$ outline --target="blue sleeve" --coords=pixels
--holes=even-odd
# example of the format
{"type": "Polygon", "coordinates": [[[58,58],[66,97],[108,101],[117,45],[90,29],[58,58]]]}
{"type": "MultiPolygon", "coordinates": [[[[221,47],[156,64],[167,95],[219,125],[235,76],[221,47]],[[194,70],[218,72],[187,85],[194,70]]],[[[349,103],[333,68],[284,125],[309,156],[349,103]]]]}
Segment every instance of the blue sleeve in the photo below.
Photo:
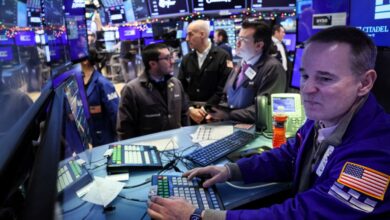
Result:
{"type": "Polygon", "coordinates": [[[243,179],[245,183],[261,182],[284,181],[292,181],[295,164],[295,160],[297,153],[299,145],[300,144],[296,142],[297,138],[289,139],[287,143],[279,148],[276,148],[258,155],[255,155],[249,158],[244,158],[238,161],[237,162],[241,172],[243,179]]]}
{"type": "Polygon", "coordinates": [[[112,130],[115,131],[116,127],[116,123],[118,110],[119,104],[119,97],[116,91],[114,86],[109,82],[103,82],[101,87],[99,87],[103,90],[101,94],[103,95],[101,97],[104,108],[107,112],[107,116],[109,117],[112,130]]]}

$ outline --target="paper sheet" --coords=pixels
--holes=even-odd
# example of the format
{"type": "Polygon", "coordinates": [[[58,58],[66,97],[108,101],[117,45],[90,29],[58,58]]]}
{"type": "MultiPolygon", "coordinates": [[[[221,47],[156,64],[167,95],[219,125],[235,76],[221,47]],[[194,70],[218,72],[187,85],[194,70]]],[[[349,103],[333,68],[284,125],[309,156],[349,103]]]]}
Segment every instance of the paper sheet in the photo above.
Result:
{"type": "Polygon", "coordinates": [[[143,145],[156,146],[156,148],[160,151],[177,149],[179,146],[178,147],[176,140],[175,142],[175,138],[167,138],[163,139],[160,139],[144,141],[134,143],[132,144],[139,145],[143,145]]]}
{"type": "Polygon", "coordinates": [[[232,125],[228,125],[212,126],[207,125],[205,126],[201,126],[197,129],[195,133],[191,135],[193,139],[192,141],[196,143],[205,141],[210,140],[218,140],[232,134],[234,130],[232,125]]]}
{"type": "Polygon", "coordinates": [[[124,187],[125,183],[121,183],[116,181],[111,180],[100,177],[94,177],[95,180],[93,182],[88,192],[82,199],[88,202],[99,205],[103,205],[105,207],[111,202],[115,199],[122,189],[124,187]]]}

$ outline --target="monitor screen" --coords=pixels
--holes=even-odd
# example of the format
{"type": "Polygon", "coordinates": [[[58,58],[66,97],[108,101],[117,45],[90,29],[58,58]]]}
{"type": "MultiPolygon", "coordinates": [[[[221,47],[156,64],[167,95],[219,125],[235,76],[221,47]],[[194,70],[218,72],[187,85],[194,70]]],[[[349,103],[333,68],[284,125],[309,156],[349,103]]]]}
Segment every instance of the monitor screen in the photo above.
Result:
{"type": "Polygon", "coordinates": [[[109,18],[110,23],[112,24],[116,24],[125,23],[126,21],[125,13],[125,9],[123,5],[119,5],[121,6],[118,6],[107,8],[105,10],[109,18]]]}
{"type": "Polygon", "coordinates": [[[34,46],[36,45],[35,38],[35,32],[33,31],[20,31],[16,33],[15,38],[15,44],[19,46],[34,46]]]}
{"type": "Polygon", "coordinates": [[[125,40],[138,40],[140,37],[140,32],[137,27],[133,26],[122,26],[118,28],[119,32],[119,39],[124,41],[125,40]]]}
{"type": "Polygon", "coordinates": [[[14,37],[13,39],[10,35],[10,31],[5,29],[1,30],[0,31],[0,45],[13,45],[14,43],[14,37]]]}
{"type": "Polygon", "coordinates": [[[144,37],[150,38],[148,37],[153,37],[153,30],[151,25],[146,25],[146,29],[142,31],[141,32],[142,38],[146,38],[144,37]]]}
{"type": "Polygon", "coordinates": [[[123,4],[123,0],[101,0],[102,3],[105,8],[113,7],[118,6],[124,5],[123,4]]]}
{"type": "Polygon", "coordinates": [[[115,41],[115,31],[105,31],[104,34],[104,41],[115,41]]]}
{"type": "Polygon", "coordinates": [[[42,11],[40,7],[38,8],[29,8],[28,6],[27,11],[27,25],[31,27],[36,27],[41,26],[41,15],[42,11]]]}
{"type": "Polygon", "coordinates": [[[251,7],[254,8],[274,7],[295,7],[295,5],[296,1],[294,0],[251,0],[251,7]]]}
{"type": "Polygon", "coordinates": [[[9,61],[13,60],[14,56],[13,55],[13,51],[12,46],[0,46],[0,61],[9,61]]]}
{"type": "Polygon", "coordinates": [[[126,21],[129,22],[134,22],[136,19],[135,18],[132,2],[129,0],[125,0],[124,2],[123,0],[123,4],[125,11],[126,21]]]}
{"type": "Polygon", "coordinates": [[[146,0],[128,0],[132,2],[133,9],[134,15],[136,20],[140,20],[145,19],[150,16],[149,15],[149,14],[147,6],[146,0]]]}
{"type": "Polygon", "coordinates": [[[280,17],[279,22],[283,27],[287,33],[296,33],[296,27],[297,21],[295,17],[283,17],[285,18],[281,18],[280,17]]]}
{"type": "Polygon", "coordinates": [[[247,8],[247,6],[246,1],[240,0],[219,1],[202,0],[192,0],[193,11],[196,12],[211,11],[230,10],[236,9],[241,10],[247,8]]]}
{"type": "Polygon", "coordinates": [[[85,12],[85,5],[83,1],[75,0],[64,0],[65,16],[65,23],[66,27],[67,39],[70,57],[70,61],[77,62],[88,57],[88,49],[87,32],[85,12]]]}
{"type": "Polygon", "coordinates": [[[284,37],[283,41],[286,46],[288,52],[289,51],[294,51],[296,46],[296,34],[287,33],[284,37]]]}
{"type": "Polygon", "coordinates": [[[181,52],[183,57],[184,56],[189,53],[190,50],[187,42],[186,41],[182,41],[180,46],[181,48],[181,52]]]}
{"type": "Polygon", "coordinates": [[[233,48],[231,49],[235,49],[236,44],[235,27],[234,21],[230,19],[217,19],[219,20],[214,20],[214,30],[220,29],[224,29],[226,32],[228,36],[228,44],[233,48]]]}
{"type": "Polygon", "coordinates": [[[87,119],[90,117],[81,71],[81,64],[72,65],[66,64],[65,65],[54,69],[52,74],[56,77],[53,80],[53,87],[61,89],[64,92],[66,100],[66,112],[67,116],[65,134],[67,144],[65,156],[71,156],[73,152],[79,153],[89,148],[91,142],[91,138],[87,119]]]}
{"type": "Polygon", "coordinates": [[[150,8],[150,13],[152,17],[156,17],[165,15],[169,15],[180,14],[181,16],[186,13],[189,13],[189,8],[188,1],[178,1],[180,0],[172,1],[164,1],[158,0],[160,1],[152,0],[148,0],[149,10],[150,8]]]}
{"type": "Polygon", "coordinates": [[[63,0],[42,0],[43,17],[43,21],[47,27],[52,25],[56,26],[60,26],[64,25],[64,17],[62,8],[63,2],[63,0]]]}
{"type": "Polygon", "coordinates": [[[296,48],[295,52],[293,70],[290,85],[293,88],[299,89],[300,87],[300,73],[301,61],[303,53],[304,48],[296,48]]]}
{"type": "Polygon", "coordinates": [[[292,113],[296,112],[295,100],[294,97],[273,97],[272,99],[273,113],[292,113]]]}
{"type": "Polygon", "coordinates": [[[17,17],[18,5],[18,1],[14,0],[10,0],[12,1],[1,1],[0,4],[1,8],[0,19],[0,23],[7,26],[17,26],[17,17]]]}
{"type": "Polygon", "coordinates": [[[377,46],[390,46],[390,1],[363,1],[351,0],[350,5],[350,25],[358,28],[367,33],[375,42],[377,46]]]}

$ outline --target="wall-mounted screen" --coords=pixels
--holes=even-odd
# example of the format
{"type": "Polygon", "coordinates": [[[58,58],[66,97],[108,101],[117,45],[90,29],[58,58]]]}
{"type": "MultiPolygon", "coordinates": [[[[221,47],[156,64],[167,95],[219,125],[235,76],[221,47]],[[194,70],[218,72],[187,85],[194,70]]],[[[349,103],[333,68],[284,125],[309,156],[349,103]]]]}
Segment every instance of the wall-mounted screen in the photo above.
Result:
{"type": "Polygon", "coordinates": [[[0,31],[0,45],[10,45],[14,44],[14,38],[11,37],[9,31],[5,29],[1,30],[0,31]]]}
{"type": "Polygon", "coordinates": [[[247,8],[247,4],[246,1],[240,0],[223,0],[225,1],[217,0],[192,0],[193,11],[196,12],[211,11],[230,10],[238,9],[238,10],[247,8]]]}
{"type": "Polygon", "coordinates": [[[293,34],[289,33],[285,35],[283,41],[286,46],[288,52],[289,51],[294,51],[296,46],[296,34],[293,34]]]}
{"type": "Polygon", "coordinates": [[[118,28],[119,34],[119,38],[121,41],[128,40],[136,40],[140,38],[140,32],[137,27],[131,26],[122,26],[118,28]]]}
{"type": "Polygon", "coordinates": [[[303,48],[296,48],[294,60],[293,70],[290,85],[290,87],[299,89],[300,87],[300,73],[301,61],[303,53],[303,48]]]}
{"type": "Polygon", "coordinates": [[[133,8],[134,15],[136,20],[140,20],[145,19],[150,16],[148,11],[147,4],[146,0],[131,0],[133,8]]]}
{"type": "Polygon", "coordinates": [[[178,0],[148,0],[149,10],[152,17],[155,17],[167,15],[181,14],[182,15],[186,13],[189,13],[189,8],[188,1],[178,0]]]}
{"type": "Polygon", "coordinates": [[[0,46],[0,61],[9,61],[13,60],[13,51],[12,46],[0,46]]]}
{"type": "Polygon", "coordinates": [[[147,28],[142,31],[141,32],[142,38],[149,38],[153,37],[153,30],[151,25],[147,25],[146,27],[147,28]]]}
{"type": "Polygon", "coordinates": [[[368,34],[375,42],[377,46],[390,46],[390,1],[363,1],[351,0],[350,5],[350,25],[358,28],[362,30],[368,34]]]}
{"type": "Polygon", "coordinates": [[[274,7],[295,7],[296,1],[294,0],[251,0],[251,7],[253,8],[257,8],[274,7]]]}
{"type": "Polygon", "coordinates": [[[15,44],[19,46],[35,46],[36,44],[35,39],[35,35],[34,31],[20,31],[15,34],[15,44]]]}

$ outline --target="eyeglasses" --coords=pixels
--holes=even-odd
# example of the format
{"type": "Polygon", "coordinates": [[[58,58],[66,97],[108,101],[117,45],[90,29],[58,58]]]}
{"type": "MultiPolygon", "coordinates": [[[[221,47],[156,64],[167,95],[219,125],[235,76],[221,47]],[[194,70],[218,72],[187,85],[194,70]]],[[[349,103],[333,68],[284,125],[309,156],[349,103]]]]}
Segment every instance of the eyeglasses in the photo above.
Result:
{"type": "Polygon", "coordinates": [[[236,39],[237,43],[238,41],[242,42],[246,42],[250,41],[250,38],[248,37],[244,37],[238,36],[236,39]]]}
{"type": "Polygon", "coordinates": [[[157,59],[160,60],[165,60],[169,61],[174,59],[175,58],[171,55],[168,56],[159,58],[157,59]]]}

